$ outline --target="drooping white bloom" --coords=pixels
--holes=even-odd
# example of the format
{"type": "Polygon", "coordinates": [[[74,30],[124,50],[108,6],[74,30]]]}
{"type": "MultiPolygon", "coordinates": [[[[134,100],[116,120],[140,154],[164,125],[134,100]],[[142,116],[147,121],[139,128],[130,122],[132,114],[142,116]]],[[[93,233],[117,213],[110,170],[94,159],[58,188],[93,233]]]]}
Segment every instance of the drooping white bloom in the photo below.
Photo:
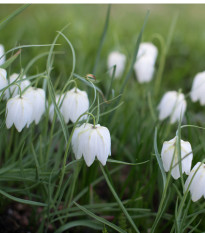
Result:
{"type": "MultiPolygon", "coordinates": [[[[7,74],[6,70],[1,68],[0,69],[0,97],[2,93],[1,89],[5,88],[8,84],[7,77],[6,79],[7,74]]],[[[5,91],[4,94],[5,95],[8,93],[5,91]]]]}
{"type": "Polygon", "coordinates": [[[117,51],[114,51],[110,53],[108,57],[107,65],[110,70],[109,71],[109,75],[112,76],[113,72],[113,68],[116,64],[115,77],[117,78],[121,77],[124,71],[126,62],[126,56],[123,54],[117,51]]]}
{"type": "Polygon", "coordinates": [[[72,139],[72,146],[76,159],[80,159],[83,156],[86,163],[89,168],[94,161],[96,156],[103,166],[105,165],[109,155],[111,155],[111,141],[110,134],[109,130],[105,127],[101,126],[98,123],[94,128],[94,125],[87,123],[88,124],[83,124],[79,127],[76,127],[73,134],[72,139]]]}
{"type": "Polygon", "coordinates": [[[147,82],[151,81],[152,78],[155,70],[152,59],[150,56],[145,56],[141,58],[134,64],[135,73],[136,71],[137,78],[140,83],[147,82]]]}
{"type": "Polygon", "coordinates": [[[14,124],[16,128],[20,133],[25,126],[29,127],[29,126],[33,120],[33,108],[32,104],[29,99],[23,96],[21,97],[18,95],[8,100],[6,107],[6,124],[7,128],[9,128],[14,124]]]}
{"type": "Polygon", "coordinates": [[[205,71],[203,72],[201,72],[196,75],[193,82],[192,86],[191,95],[190,95],[193,102],[195,102],[199,100],[201,105],[205,105],[205,71]]]}
{"type": "Polygon", "coordinates": [[[4,64],[6,58],[5,56],[3,56],[4,54],[6,52],[4,51],[4,46],[2,44],[0,44],[0,66],[4,64]],[[3,56],[3,57],[2,56],[3,56]]]}
{"type": "MultiPolygon", "coordinates": [[[[62,112],[65,122],[67,123],[71,120],[74,124],[80,115],[81,115],[87,111],[89,107],[89,100],[86,92],[84,91],[82,91],[77,88],[74,88],[72,89],[66,93],[65,92],[65,97],[63,102],[62,105],[62,112]]],[[[82,120],[87,118],[87,115],[85,115],[80,119],[82,120]]]]}
{"type": "Polygon", "coordinates": [[[203,195],[205,199],[205,164],[200,162],[198,162],[193,168],[190,173],[185,183],[185,191],[188,189],[188,185],[191,195],[192,201],[194,202],[198,200],[199,200],[203,195]],[[189,185],[190,183],[190,187],[189,185]]]}
{"type": "MultiPolygon", "coordinates": [[[[26,88],[31,84],[29,80],[25,80],[26,78],[26,76],[24,75],[21,80],[21,81],[17,83],[20,87],[22,92],[25,88],[26,88]]],[[[11,96],[12,97],[14,97],[19,94],[19,88],[16,84],[12,84],[14,85],[11,85],[9,89],[11,96]]],[[[9,78],[9,82],[10,84],[14,82],[15,81],[19,81],[19,77],[20,75],[16,73],[12,74],[9,78]]]]}
{"type": "Polygon", "coordinates": [[[147,82],[151,81],[155,70],[155,63],[157,58],[158,52],[157,47],[151,43],[141,43],[139,47],[139,49],[135,64],[134,63],[134,68],[138,81],[141,83],[147,82]]]}
{"type": "Polygon", "coordinates": [[[154,64],[157,58],[158,52],[158,51],[157,47],[153,44],[148,42],[145,42],[140,44],[138,53],[137,57],[140,58],[146,56],[146,57],[148,56],[152,57],[153,61],[154,64]]]}
{"type": "Polygon", "coordinates": [[[34,120],[36,124],[38,124],[41,118],[45,111],[45,92],[44,90],[40,88],[35,88],[31,87],[27,89],[23,96],[29,99],[32,104],[33,108],[33,120],[34,120]]]}
{"type": "MultiPolygon", "coordinates": [[[[172,168],[171,175],[175,178],[173,179],[177,179],[180,177],[179,162],[180,162],[178,159],[178,151],[176,146],[177,144],[177,137],[176,137],[169,141],[165,141],[163,144],[161,154],[164,169],[167,173],[170,169],[172,163],[172,168]],[[173,158],[173,163],[172,161],[173,158]]],[[[182,173],[184,173],[184,171],[187,175],[190,173],[193,156],[191,145],[189,142],[181,140],[180,142],[181,154],[181,159],[182,173]]]]}
{"type": "Polygon", "coordinates": [[[165,93],[160,102],[158,106],[159,114],[159,119],[162,120],[170,116],[170,123],[175,123],[178,119],[179,121],[181,116],[183,118],[186,108],[186,101],[183,94],[182,93],[178,93],[175,91],[170,91],[166,93],[165,93]]]}
{"type": "MultiPolygon", "coordinates": [[[[64,94],[60,95],[56,95],[56,100],[55,98],[56,102],[56,104],[60,109],[61,114],[62,112],[62,102],[64,98],[64,94]]],[[[53,120],[55,110],[54,105],[53,103],[52,103],[49,108],[49,116],[51,123],[53,120]]]]}

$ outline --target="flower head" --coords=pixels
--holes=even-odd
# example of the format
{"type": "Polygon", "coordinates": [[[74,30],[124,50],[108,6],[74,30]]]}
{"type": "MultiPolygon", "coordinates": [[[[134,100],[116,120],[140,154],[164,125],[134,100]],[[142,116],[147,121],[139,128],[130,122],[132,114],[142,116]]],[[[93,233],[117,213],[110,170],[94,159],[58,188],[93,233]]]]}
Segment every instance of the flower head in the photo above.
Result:
{"type": "Polygon", "coordinates": [[[157,57],[158,51],[156,47],[151,43],[141,43],[139,47],[139,50],[137,56],[136,61],[134,65],[134,69],[138,80],[140,83],[147,82],[151,81],[152,78],[155,70],[155,68],[154,68],[157,57]]]}
{"type": "MultiPolygon", "coordinates": [[[[66,93],[65,92],[65,97],[62,104],[62,114],[66,123],[70,122],[68,121],[76,122],[76,121],[80,115],[81,115],[87,111],[89,107],[89,100],[86,92],[81,90],[77,88],[74,88],[66,93]]],[[[87,118],[87,115],[85,115],[80,119],[82,120],[87,118]]]]}
{"type": "Polygon", "coordinates": [[[89,168],[94,161],[96,156],[103,166],[104,164],[105,166],[108,156],[111,155],[111,141],[110,134],[109,130],[105,127],[101,126],[98,123],[94,128],[94,125],[87,123],[88,124],[83,124],[79,127],[76,127],[73,134],[72,139],[72,146],[76,159],[80,159],[83,156],[86,163],[89,168]]]}
{"type": "Polygon", "coordinates": [[[162,120],[170,116],[170,121],[171,123],[175,123],[178,119],[179,121],[181,116],[183,118],[186,108],[186,101],[183,94],[182,93],[178,93],[175,91],[170,91],[166,93],[165,93],[160,102],[158,106],[159,114],[159,119],[162,120]]]}
{"type": "Polygon", "coordinates": [[[205,199],[205,164],[200,162],[198,162],[193,168],[190,173],[185,183],[185,192],[188,188],[189,192],[190,190],[192,201],[195,201],[199,200],[203,195],[205,199]]]}
{"type": "Polygon", "coordinates": [[[28,98],[32,104],[33,108],[33,120],[34,120],[36,124],[38,124],[41,118],[45,111],[45,92],[44,90],[40,88],[35,88],[31,87],[24,93],[24,97],[28,98]]]}
{"type": "Polygon", "coordinates": [[[6,106],[6,124],[7,128],[9,128],[14,124],[16,128],[20,133],[25,126],[29,127],[29,126],[33,120],[33,108],[32,104],[29,99],[23,96],[21,97],[18,95],[13,98],[9,99],[6,106]]]}
{"type": "Polygon", "coordinates": [[[5,51],[4,51],[4,46],[2,44],[0,44],[0,66],[4,64],[6,58],[5,55],[4,55],[5,51]],[[4,55],[4,56],[3,55],[4,55]],[[2,57],[3,56],[3,57],[2,57]]]}
{"type": "MultiPolygon", "coordinates": [[[[0,97],[2,93],[1,89],[5,88],[8,84],[7,77],[6,79],[7,74],[6,70],[1,68],[0,69],[0,97]]],[[[4,95],[7,95],[7,91],[6,90],[4,95]]]]}
{"type": "MultiPolygon", "coordinates": [[[[21,82],[18,82],[19,87],[20,85],[21,91],[22,91],[26,88],[31,84],[29,80],[25,80],[26,78],[26,76],[24,75],[21,80],[21,82]]],[[[20,94],[19,92],[19,88],[16,84],[14,84],[10,86],[9,90],[11,94],[11,97],[15,97],[16,95],[20,94]]],[[[14,82],[14,81],[18,81],[19,79],[19,77],[20,75],[16,73],[12,74],[9,78],[9,82],[10,84],[14,82]]]]}
{"type": "MultiPolygon", "coordinates": [[[[178,179],[180,176],[179,164],[180,162],[178,159],[178,151],[176,145],[177,141],[177,137],[176,137],[172,139],[172,140],[164,142],[162,147],[161,156],[163,164],[164,169],[167,173],[171,168],[171,164],[172,166],[171,175],[175,178],[173,179],[178,179]]],[[[181,153],[181,159],[182,173],[184,173],[184,171],[187,175],[190,173],[191,165],[193,157],[192,149],[190,143],[182,140],[180,141],[181,153]]]]}
{"type": "Polygon", "coordinates": [[[115,51],[114,51],[110,53],[108,57],[107,65],[110,70],[109,71],[109,75],[112,76],[113,72],[113,68],[116,64],[115,77],[118,78],[123,74],[125,67],[126,60],[126,56],[123,54],[119,52],[115,51]]]}
{"type": "Polygon", "coordinates": [[[195,102],[199,100],[201,105],[205,105],[205,71],[203,72],[201,72],[196,75],[193,82],[192,86],[191,95],[190,95],[193,102],[195,102]]]}

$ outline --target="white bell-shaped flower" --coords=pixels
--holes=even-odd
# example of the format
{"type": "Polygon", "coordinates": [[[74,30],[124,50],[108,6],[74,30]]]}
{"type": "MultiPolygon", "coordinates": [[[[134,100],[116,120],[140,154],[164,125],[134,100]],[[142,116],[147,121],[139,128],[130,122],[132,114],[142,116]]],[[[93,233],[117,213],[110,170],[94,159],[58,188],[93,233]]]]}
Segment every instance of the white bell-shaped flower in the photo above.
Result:
{"type": "Polygon", "coordinates": [[[137,78],[140,83],[148,82],[152,80],[154,74],[155,68],[155,63],[157,58],[158,52],[157,47],[151,43],[141,43],[139,47],[138,53],[135,64],[134,63],[134,68],[136,75],[137,78]]]}
{"type": "Polygon", "coordinates": [[[9,128],[14,124],[16,128],[20,133],[25,126],[29,127],[29,126],[33,120],[33,108],[32,104],[29,99],[23,96],[20,97],[19,95],[16,96],[8,100],[6,107],[6,124],[7,128],[9,128]]]}
{"type": "Polygon", "coordinates": [[[137,78],[140,84],[141,83],[146,82],[150,82],[153,76],[155,69],[153,63],[153,59],[149,56],[144,56],[138,60],[134,65],[134,69],[136,73],[137,78]]]}
{"type": "Polygon", "coordinates": [[[192,201],[195,201],[199,200],[203,195],[205,199],[205,165],[204,163],[198,162],[193,168],[190,173],[185,183],[185,191],[189,188],[191,195],[192,201]],[[189,185],[190,183],[190,187],[189,185]]]}
{"type": "Polygon", "coordinates": [[[111,141],[110,134],[109,130],[105,127],[101,126],[98,123],[94,128],[94,125],[87,123],[88,124],[83,124],[79,127],[76,127],[73,134],[72,139],[72,146],[76,159],[80,159],[83,156],[87,166],[89,167],[94,161],[96,156],[103,166],[105,165],[109,155],[111,155],[111,141]]]}
{"type": "Polygon", "coordinates": [[[158,106],[159,114],[159,119],[162,120],[170,116],[170,123],[175,123],[178,119],[179,121],[181,116],[183,118],[186,108],[187,104],[183,94],[182,93],[178,93],[175,91],[170,91],[166,93],[165,93],[160,102],[158,106]]]}
{"type": "Polygon", "coordinates": [[[121,77],[124,71],[126,63],[126,56],[123,54],[117,51],[114,51],[110,53],[108,57],[107,65],[109,70],[109,75],[112,76],[113,72],[113,68],[116,64],[115,77],[117,78],[121,77]]]}
{"type": "Polygon", "coordinates": [[[154,64],[157,58],[158,52],[158,51],[157,47],[153,44],[148,42],[143,42],[145,43],[141,43],[139,47],[137,58],[140,58],[146,56],[146,57],[148,56],[152,57],[153,61],[153,65],[154,64]]]}
{"type": "MultiPolygon", "coordinates": [[[[172,164],[171,176],[172,175],[174,179],[178,179],[180,176],[179,164],[180,162],[178,159],[177,141],[177,137],[176,137],[172,139],[172,140],[164,142],[162,147],[161,156],[163,164],[164,169],[167,173],[170,169],[172,164]],[[173,159],[173,163],[172,161],[173,159]]],[[[184,173],[184,172],[188,175],[189,175],[191,168],[191,167],[193,156],[191,145],[189,142],[181,140],[180,143],[181,153],[181,157],[182,173],[184,173]]]]}
{"type": "Polygon", "coordinates": [[[4,47],[1,43],[0,45],[0,66],[3,65],[6,59],[6,58],[7,57],[3,56],[5,52],[4,47]]]}
{"type": "Polygon", "coordinates": [[[201,105],[205,105],[205,71],[203,72],[198,73],[195,77],[192,85],[192,89],[190,95],[193,102],[195,102],[199,100],[201,105]]]}
{"type": "MultiPolygon", "coordinates": [[[[5,77],[7,77],[7,73],[5,69],[0,68],[0,96],[2,95],[2,91],[1,90],[7,86],[8,84],[7,78],[5,77]]],[[[5,91],[4,94],[4,96],[7,96],[7,91],[5,91]]]]}
{"type": "Polygon", "coordinates": [[[45,111],[45,92],[44,90],[40,88],[36,88],[30,87],[25,91],[24,96],[25,97],[29,99],[33,106],[33,120],[34,120],[36,124],[38,124],[41,118],[45,111]]]}
{"type": "MultiPolygon", "coordinates": [[[[22,92],[23,92],[23,90],[29,86],[31,84],[29,80],[25,80],[26,78],[26,76],[24,75],[21,80],[21,81],[17,83],[20,87],[22,92]]],[[[16,95],[20,94],[19,91],[19,87],[16,85],[14,84],[10,86],[9,91],[10,91],[11,97],[15,97],[16,95]]],[[[15,81],[19,81],[19,74],[16,73],[12,74],[9,78],[9,82],[10,84],[14,82],[15,81]]]]}
{"type": "MultiPolygon", "coordinates": [[[[59,108],[61,113],[62,113],[62,102],[64,98],[64,94],[60,95],[56,95],[55,101],[56,99],[56,104],[59,108]]],[[[53,120],[55,110],[54,105],[53,103],[52,103],[49,108],[49,118],[52,123],[53,120]]]]}
{"type": "MultiPolygon", "coordinates": [[[[86,92],[84,91],[82,91],[77,88],[74,88],[72,89],[66,93],[65,92],[65,97],[63,102],[62,105],[62,112],[65,122],[67,123],[71,120],[74,124],[76,121],[79,117],[81,115],[87,111],[89,107],[89,100],[86,92]]],[[[85,115],[80,119],[82,120],[87,118],[87,115],[85,115]]]]}

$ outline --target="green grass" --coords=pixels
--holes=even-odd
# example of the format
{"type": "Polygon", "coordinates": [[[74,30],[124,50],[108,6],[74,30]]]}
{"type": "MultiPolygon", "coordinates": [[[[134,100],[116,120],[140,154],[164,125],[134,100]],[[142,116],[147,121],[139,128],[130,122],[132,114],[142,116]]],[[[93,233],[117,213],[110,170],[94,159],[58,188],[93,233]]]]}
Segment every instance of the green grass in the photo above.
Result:
{"type": "MultiPolygon", "coordinates": [[[[195,73],[205,70],[204,53],[205,25],[205,5],[111,5],[110,14],[107,14],[108,5],[31,5],[1,28],[0,43],[4,44],[7,51],[18,46],[27,45],[7,63],[7,74],[23,70],[34,85],[45,86],[49,103],[53,101],[55,92],[62,93],[64,89],[69,90],[73,85],[74,78],[80,88],[87,91],[91,103],[95,102],[91,110],[99,123],[110,130],[112,141],[112,155],[103,169],[97,161],[88,169],[83,160],[75,161],[70,145],[74,125],[70,123],[66,126],[57,106],[55,108],[60,121],[49,122],[48,110],[37,126],[33,124],[19,133],[14,128],[7,130],[5,124],[5,100],[0,102],[0,193],[1,213],[3,214],[14,201],[32,206],[28,229],[34,232],[49,232],[48,225],[52,225],[53,232],[114,232],[205,232],[204,213],[204,198],[195,203],[190,201],[190,194],[183,195],[183,182],[173,180],[169,173],[165,175],[160,158],[162,143],[174,137],[179,124],[169,125],[169,120],[161,122],[157,120],[158,113],[156,108],[165,91],[182,89],[182,93],[189,94],[195,73]],[[153,81],[147,84],[139,84],[131,68],[142,36],[142,41],[152,41],[160,48],[160,40],[156,39],[156,34],[161,37],[165,45],[166,57],[161,57],[162,50],[160,49],[156,66],[157,71],[153,81]],[[116,48],[126,54],[128,61],[123,78],[119,80],[112,80],[108,75],[106,64],[108,53],[116,48]],[[98,80],[92,83],[85,79],[85,75],[93,72],[98,80]],[[147,9],[150,13],[143,34],[139,34],[146,19],[147,9]],[[176,25],[172,27],[176,14],[178,14],[176,25]],[[157,84],[156,79],[161,75],[162,80],[157,84]],[[105,101],[103,94],[110,101],[105,101]],[[59,33],[66,26],[65,30],[59,33]]],[[[185,127],[179,131],[183,140],[187,140],[191,143],[194,155],[193,164],[204,159],[205,147],[205,132],[201,128],[185,127]]],[[[187,95],[187,108],[185,120],[181,123],[204,127],[205,112],[198,103],[192,103],[187,95]]],[[[0,10],[1,20],[9,15],[21,5],[1,5],[0,10]]],[[[18,51],[17,49],[7,55],[7,59],[18,51]]],[[[185,174],[183,180],[187,179],[185,174]]]]}

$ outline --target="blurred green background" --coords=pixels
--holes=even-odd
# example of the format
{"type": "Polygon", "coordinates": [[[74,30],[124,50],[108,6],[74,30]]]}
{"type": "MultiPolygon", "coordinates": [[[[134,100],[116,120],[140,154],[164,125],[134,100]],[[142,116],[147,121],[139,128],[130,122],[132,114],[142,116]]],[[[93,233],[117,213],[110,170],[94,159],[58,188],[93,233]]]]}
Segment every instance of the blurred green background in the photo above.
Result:
{"type": "MultiPolygon", "coordinates": [[[[127,4],[117,5],[113,4],[111,8],[111,14],[108,31],[101,55],[99,71],[100,75],[106,73],[106,61],[109,51],[116,49],[120,50],[131,57],[136,41],[137,36],[143,23],[147,10],[150,10],[150,14],[146,28],[143,37],[143,41],[151,41],[154,34],[157,33],[161,34],[166,40],[170,26],[174,16],[178,13],[179,15],[166,63],[165,71],[163,76],[165,88],[170,89],[176,88],[176,80],[184,92],[189,92],[192,79],[197,72],[204,70],[205,66],[205,48],[204,44],[205,36],[205,29],[204,25],[205,17],[204,11],[205,5],[176,5],[166,4],[162,5],[158,4],[154,5],[131,5],[127,4]]],[[[0,38],[0,43],[4,44],[7,50],[17,45],[28,44],[48,44],[52,42],[57,33],[56,32],[66,25],[69,24],[66,34],[70,40],[76,52],[76,72],[84,75],[91,72],[92,70],[104,24],[107,9],[107,5],[98,4],[74,5],[73,4],[45,5],[34,4],[30,6],[13,20],[1,31],[0,38]]],[[[65,76],[69,74],[71,60],[71,53],[64,40],[62,40],[59,49],[66,51],[65,56],[58,56],[55,62],[57,73],[61,72],[65,76]]],[[[30,48],[22,50],[21,63],[22,67],[26,65],[34,56],[44,51],[48,51],[48,48],[30,48]]],[[[0,14],[1,20],[21,5],[1,5],[0,10],[0,14]]],[[[38,63],[38,67],[34,67],[34,71],[40,69],[45,70],[46,58],[38,63]]],[[[153,41],[159,47],[159,42],[153,41]]],[[[14,67],[18,72],[18,66],[14,67]]]]}

